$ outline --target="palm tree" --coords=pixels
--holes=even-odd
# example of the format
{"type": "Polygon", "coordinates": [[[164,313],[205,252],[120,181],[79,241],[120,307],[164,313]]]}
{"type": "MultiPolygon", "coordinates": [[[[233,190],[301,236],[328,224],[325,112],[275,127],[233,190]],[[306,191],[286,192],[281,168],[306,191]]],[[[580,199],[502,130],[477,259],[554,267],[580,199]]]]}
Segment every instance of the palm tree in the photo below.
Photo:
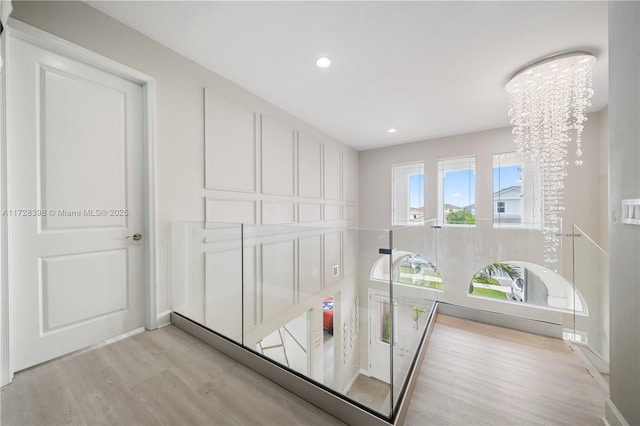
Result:
{"type": "Polygon", "coordinates": [[[520,270],[516,267],[510,264],[506,263],[494,263],[487,266],[483,269],[478,272],[475,276],[480,277],[490,278],[494,276],[500,276],[507,277],[513,280],[521,277],[520,270]]]}

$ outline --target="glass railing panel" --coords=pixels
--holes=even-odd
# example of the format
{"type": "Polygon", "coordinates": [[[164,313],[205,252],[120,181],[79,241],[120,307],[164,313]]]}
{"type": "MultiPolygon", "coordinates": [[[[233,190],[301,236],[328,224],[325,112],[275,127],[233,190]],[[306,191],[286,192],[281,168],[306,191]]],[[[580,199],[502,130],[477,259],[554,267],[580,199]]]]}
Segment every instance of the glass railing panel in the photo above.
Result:
{"type": "Polygon", "coordinates": [[[323,270],[321,249],[324,229],[304,227],[292,225],[243,225],[243,242],[244,258],[243,273],[244,299],[243,308],[244,312],[243,337],[245,346],[282,365],[312,379],[318,379],[318,371],[313,362],[314,354],[312,348],[312,329],[316,326],[318,309],[322,307],[322,278],[323,270]],[[307,258],[312,258],[315,262],[306,269],[307,258]],[[313,302],[316,297],[319,301],[316,307],[313,302]]]}
{"type": "Polygon", "coordinates": [[[194,222],[172,222],[171,227],[171,252],[170,257],[172,310],[217,332],[237,342],[241,342],[242,318],[242,241],[241,236],[242,226],[237,224],[221,224],[194,222]]]}
{"type": "Polygon", "coordinates": [[[393,282],[435,290],[444,290],[444,285],[438,269],[438,252],[437,239],[438,235],[435,219],[423,223],[393,229],[394,233],[393,282]]]}
{"type": "Polygon", "coordinates": [[[609,283],[608,254],[602,249],[582,230],[574,224],[573,231],[574,277],[575,289],[573,302],[574,306],[574,323],[572,339],[585,344],[591,352],[607,364],[609,363],[609,283]]]}
{"type": "Polygon", "coordinates": [[[390,345],[384,315],[388,312],[389,262],[380,261],[380,248],[389,251],[389,231],[369,231],[335,227],[307,227],[295,225],[243,225],[243,255],[244,311],[243,340],[246,347],[283,366],[299,373],[386,417],[390,414],[390,345]],[[378,264],[380,277],[371,274],[373,264],[378,264]],[[381,347],[386,348],[386,356],[378,357],[381,347]],[[379,308],[382,313],[382,324],[376,316],[379,308]],[[376,321],[375,326],[370,326],[370,320],[376,321]]]}
{"type": "Polygon", "coordinates": [[[453,304],[560,324],[563,318],[562,312],[571,312],[573,307],[569,300],[573,294],[571,282],[562,276],[562,231],[557,225],[549,229],[533,224],[522,224],[506,226],[495,226],[494,220],[478,218],[474,225],[443,225],[438,229],[437,267],[444,285],[444,293],[437,299],[453,304]]]}
{"type": "Polygon", "coordinates": [[[393,403],[396,409],[402,395],[427,324],[428,317],[434,302],[445,286],[437,267],[437,255],[436,250],[437,228],[432,228],[433,223],[428,223],[393,229],[392,234],[392,241],[394,248],[392,263],[392,272],[394,311],[393,319],[394,341],[392,357],[393,381],[393,403]]]}
{"type": "Polygon", "coordinates": [[[243,225],[185,222],[175,222],[171,224],[170,266],[172,310],[315,382],[384,417],[390,418],[406,383],[434,299],[442,295],[445,288],[438,267],[438,230],[432,222],[395,231],[397,239],[392,246],[390,230],[365,230],[342,227],[285,225],[243,225]]]}
{"type": "Polygon", "coordinates": [[[348,280],[342,290],[351,300],[351,307],[343,310],[343,316],[340,321],[342,335],[336,342],[341,342],[343,357],[340,362],[344,364],[346,376],[350,382],[345,385],[346,394],[354,400],[386,416],[390,416],[392,412],[392,375],[391,364],[393,347],[392,343],[397,335],[393,327],[393,317],[397,308],[391,302],[391,289],[392,249],[389,230],[358,230],[356,234],[357,238],[357,273],[354,277],[355,281],[354,294],[348,295],[345,291],[352,282],[348,280]]]}
{"type": "Polygon", "coordinates": [[[499,226],[491,219],[476,219],[473,225],[438,224],[432,221],[391,230],[367,230],[327,226],[219,224],[175,221],[171,226],[170,265],[172,310],[199,323],[383,416],[391,416],[402,394],[434,300],[557,324],[568,322],[572,332],[602,360],[608,361],[608,275],[606,254],[577,227],[573,229],[574,240],[572,258],[574,264],[570,271],[563,270],[562,239],[570,238],[559,228],[548,229],[532,224],[499,226]],[[574,277],[575,284],[561,275],[563,271],[574,277]]]}

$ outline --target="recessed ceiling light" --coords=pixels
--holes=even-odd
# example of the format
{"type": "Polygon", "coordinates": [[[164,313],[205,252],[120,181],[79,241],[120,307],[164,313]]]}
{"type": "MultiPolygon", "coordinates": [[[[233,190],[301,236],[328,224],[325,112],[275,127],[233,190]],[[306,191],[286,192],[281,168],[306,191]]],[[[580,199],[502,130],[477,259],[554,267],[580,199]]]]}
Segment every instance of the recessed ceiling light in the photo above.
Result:
{"type": "Polygon", "coordinates": [[[390,128],[388,131],[388,133],[396,133],[397,129],[393,128],[390,128]]]}
{"type": "Polygon", "coordinates": [[[316,65],[320,68],[326,68],[330,66],[331,64],[331,59],[323,56],[316,59],[316,65]]]}

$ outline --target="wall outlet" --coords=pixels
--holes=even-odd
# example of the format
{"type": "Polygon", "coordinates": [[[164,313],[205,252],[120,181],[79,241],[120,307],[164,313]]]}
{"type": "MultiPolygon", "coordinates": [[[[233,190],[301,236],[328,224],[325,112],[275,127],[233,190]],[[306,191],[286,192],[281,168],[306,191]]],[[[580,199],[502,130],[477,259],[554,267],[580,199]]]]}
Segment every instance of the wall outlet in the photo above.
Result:
{"type": "Polygon", "coordinates": [[[339,274],[339,266],[337,265],[333,265],[332,268],[332,275],[333,277],[337,277],[339,274]]]}

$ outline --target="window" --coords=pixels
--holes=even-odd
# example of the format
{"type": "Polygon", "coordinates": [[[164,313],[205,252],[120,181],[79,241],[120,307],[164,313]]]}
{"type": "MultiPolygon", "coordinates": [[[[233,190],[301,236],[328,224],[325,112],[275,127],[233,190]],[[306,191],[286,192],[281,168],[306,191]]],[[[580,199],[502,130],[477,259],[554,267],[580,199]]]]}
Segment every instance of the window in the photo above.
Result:
{"type": "Polygon", "coordinates": [[[470,225],[475,224],[476,216],[476,177],[475,173],[476,163],[475,156],[439,160],[438,164],[439,176],[439,199],[438,222],[447,224],[470,225]]]}
{"type": "Polygon", "coordinates": [[[376,337],[379,342],[390,344],[392,331],[391,333],[392,322],[393,322],[393,339],[394,347],[397,343],[398,329],[397,324],[398,320],[398,307],[397,303],[394,303],[393,308],[393,315],[395,320],[396,321],[392,321],[390,305],[388,300],[377,299],[377,320],[378,324],[376,337]]]}
{"type": "Polygon", "coordinates": [[[587,305],[583,295],[569,282],[557,274],[539,265],[528,263],[526,265],[521,262],[501,262],[487,265],[473,276],[469,290],[471,295],[551,308],[573,313],[574,312],[587,313],[587,305]]]}
{"type": "Polygon", "coordinates": [[[398,164],[393,165],[392,188],[393,188],[392,201],[393,210],[392,215],[392,225],[405,225],[409,223],[424,221],[425,208],[424,203],[424,164],[421,162],[398,164]]]}
{"type": "Polygon", "coordinates": [[[493,208],[494,226],[514,226],[539,228],[541,221],[541,204],[540,179],[533,166],[529,161],[523,159],[514,152],[510,153],[498,154],[493,156],[493,208]]]}

